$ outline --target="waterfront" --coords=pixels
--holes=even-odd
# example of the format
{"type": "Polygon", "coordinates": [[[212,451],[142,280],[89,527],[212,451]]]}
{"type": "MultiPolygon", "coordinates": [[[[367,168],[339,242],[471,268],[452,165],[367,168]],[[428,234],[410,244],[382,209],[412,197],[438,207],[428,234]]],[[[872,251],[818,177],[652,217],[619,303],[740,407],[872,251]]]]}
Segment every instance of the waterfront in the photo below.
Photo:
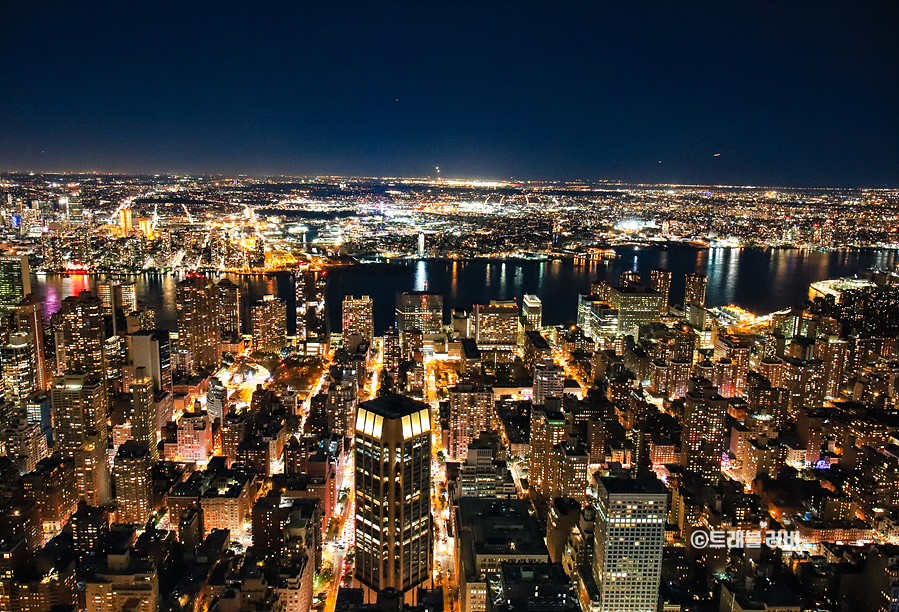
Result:
{"type": "MultiPolygon", "coordinates": [[[[448,315],[452,308],[470,308],[473,303],[485,303],[490,300],[519,298],[526,293],[536,293],[544,302],[544,324],[562,324],[575,319],[577,294],[589,292],[591,282],[605,279],[614,283],[623,270],[636,269],[647,280],[651,269],[662,266],[673,272],[671,299],[674,304],[682,299],[685,273],[697,271],[708,275],[707,305],[736,304],[759,315],[806,300],[810,282],[850,275],[872,267],[893,269],[899,261],[899,250],[847,249],[827,252],[789,249],[704,249],[676,246],[666,248],[618,247],[618,258],[588,265],[575,265],[572,261],[492,260],[401,260],[390,265],[372,264],[329,269],[328,308],[332,330],[340,330],[340,303],[344,295],[370,295],[375,303],[375,326],[378,334],[393,323],[395,294],[402,291],[427,290],[443,294],[448,315]]],[[[170,274],[145,274],[126,277],[135,282],[139,302],[156,309],[158,325],[166,329],[176,328],[175,287],[181,276],[170,274]]],[[[243,314],[245,333],[251,303],[268,293],[275,293],[288,304],[288,332],[294,331],[295,296],[292,275],[286,274],[247,276],[227,275],[244,289],[243,314]]],[[[33,291],[43,303],[47,316],[58,310],[61,300],[82,290],[95,288],[102,276],[41,275],[33,279],[33,291]]]]}

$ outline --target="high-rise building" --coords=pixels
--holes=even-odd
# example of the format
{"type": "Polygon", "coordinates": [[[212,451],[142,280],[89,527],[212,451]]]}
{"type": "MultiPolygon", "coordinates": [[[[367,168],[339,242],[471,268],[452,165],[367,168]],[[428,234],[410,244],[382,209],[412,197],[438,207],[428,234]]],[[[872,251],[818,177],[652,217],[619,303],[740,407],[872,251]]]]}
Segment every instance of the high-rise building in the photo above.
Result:
{"type": "Polygon", "coordinates": [[[532,326],[534,330],[539,330],[542,326],[542,311],[543,313],[542,302],[538,296],[531,294],[527,294],[523,296],[522,305],[522,317],[532,326]]]}
{"type": "Polygon", "coordinates": [[[422,291],[397,293],[396,304],[396,318],[397,326],[401,334],[414,329],[419,330],[423,333],[439,333],[443,325],[443,295],[422,291]]]}
{"type": "Polygon", "coordinates": [[[68,457],[74,457],[75,452],[84,444],[91,432],[99,432],[104,446],[107,439],[108,398],[103,378],[94,374],[68,374],[54,378],[51,399],[56,442],[55,450],[68,457]]]}
{"type": "Polygon", "coordinates": [[[29,262],[27,256],[4,255],[0,257],[0,308],[10,310],[19,305],[25,296],[31,293],[30,273],[29,262]]]}
{"type": "Polygon", "coordinates": [[[489,305],[474,305],[472,316],[474,323],[474,338],[481,353],[483,362],[487,364],[510,363],[518,356],[518,345],[519,311],[517,303],[513,301],[500,301],[492,300],[489,305]]]}
{"type": "Polygon", "coordinates": [[[125,283],[115,280],[109,280],[97,284],[97,292],[102,304],[105,313],[114,313],[120,310],[125,316],[138,310],[136,295],[136,287],[134,283],[125,283]]]}
{"type": "Polygon", "coordinates": [[[357,385],[353,377],[348,377],[331,381],[328,386],[327,393],[326,408],[328,427],[330,431],[340,436],[348,437],[353,435],[357,400],[357,385]]]}
{"type": "Polygon", "coordinates": [[[621,479],[604,477],[598,479],[598,503],[595,526],[594,579],[600,591],[601,612],[655,612],[658,608],[662,559],[665,540],[665,529],[667,510],[667,491],[664,485],[656,479],[621,479]]]}
{"type": "Polygon", "coordinates": [[[551,489],[548,481],[551,476],[550,463],[550,457],[554,447],[562,441],[568,433],[570,428],[569,422],[560,411],[552,409],[545,409],[543,405],[532,405],[529,469],[529,485],[532,492],[541,497],[546,498],[551,489]]]}
{"type": "Polygon", "coordinates": [[[157,410],[157,405],[154,399],[154,382],[144,367],[137,367],[134,378],[130,385],[130,389],[132,397],[131,426],[131,437],[134,441],[145,444],[153,462],[158,461],[159,457],[158,449],[157,410]]]}
{"type": "Polygon", "coordinates": [[[0,347],[0,371],[5,399],[19,406],[37,389],[37,383],[35,351],[31,334],[13,334],[5,346],[0,347]]]}
{"type": "Polygon", "coordinates": [[[719,360],[729,360],[732,365],[732,374],[723,382],[727,382],[729,393],[721,393],[726,397],[743,397],[746,387],[746,379],[749,368],[749,363],[751,347],[744,339],[738,336],[721,334],[717,336],[714,345],[714,359],[719,360]]]}
{"type": "Polygon", "coordinates": [[[153,379],[154,389],[157,393],[163,391],[172,393],[172,373],[171,352],[169,333],[163,330],[152,330],[142,329],[132,335],[131,343],[132,351],[132,361],[135,368],[144,368],[147,374],[153,379]]]}
{"type": "Polygon", "coordinates": [[[494,396],[492,388],[468,384],[459,384],[449,389],[449,402],[450,406],[449,421],[449,442],[448,453],[451,461],[462,461],[466,456],[469,444],[478,438],[480,433],[489,429],[494,407],[494,396]]]}
{"type": "Polygon", "coordinates": [[[118,217],[119,225],[119,232],[121,236],[127,236],[131,231],[133,227],[133,214],[130,206],[125,206],[119,209],[118,217]]]}
{"type": "Polygon", "coordinates": [[[704,307],[705,303],[707,280],[707,276],[701,275],[697,273],[686,274],[686,280],[684,305],[695,305],[700,307],[704,307]]]}
{"type": "Polygon", "coordinates": [[[650,288],[663,296],[661,315],[666,315],[668,311],[668,306],[670,302],[670,289],[672,277],[672,273],[670,270],[658,268],[660,269],[653,269],[650,273],[650,288]]]}
{"type": "Polygon", "coordinates": [[[565,374],[564,369],[557,365],[539,364],[534,367],[533,386],[533,402],[536,404],[542,404],[547,397],[556,397],[561,398],[564,392],[565,374]]]}
{"type": "Polygon", "coordinates": [[[365,295],[358,299],[353,296],[346,296],[343,302],[342,320],[343,324],[342,332],[345,339],[352,335],[356,334],[361,335],[364,341],[371,343],[374,335],[373,302],[369,296],[365,295]]]}
{"type": "Polygon", "coordinates": [[[284,302],[272,295],[265,295],[262,300],[258,301],[251,307],[252,331],[253,346],[257,350],[267,352],[280,351],[286,341],[286,306],[284,302]]]}
{"type": "Polygon", "coordinates": [[[693,379],[685,397],[682,442],[682,456],[687,472],[697,474],[708,483],[716,484],[721,476],[721,460],[725,445],[725,420],[728,402],[718,394],[718,389],[705,379],[693,379]]]}
{"type": "Polygon", "coordinates": [[[106,435],[94,430],[86,433],[84,441],[74,454],[76,469],[76,480],[79,498],[85,500],[88,504],[98,507],[109,503],[111,499],[109,460],[106,435]]]}
{"type": "Polygon", "coordinates": [[[16,329],[21,334],[27,334],[31,335],[34,357],[35,387],[38,391],[46,391],[50,385],[50,374],[46,358],[43,316],[40,301],[32,294],[27,294],[19,304],[16,310],[16,329]]]}
{"type": "Polygon", "coordinates": [[[240,312],[240,288],[229,279],[223,279],[218,282],[221,301],[221,334],[240,335],[242,330],[240,312]]]}
{"type": "Polygon", "coordinates": [[[296,286],[296,334],[298,342],[304,343],[307,354],[316,354],[324,352],[328,344],[329,332],[326,309],[327,279],[327,272],[310,270],[297,273],[295,278],[296,286]]]}
{"type": "Polygon", "coordinates": [[[618,311],[619,334],[632,335],[636,336],[639,326],[643,324],[658,321],[664,302],[663,295],[639,283],[632,282],[625,287],[613,287],[610,292],[610,305],[618,311]]]}
{"type": "Polygon", "coordinates": [[[152,503],[152,467],[154,462],[148,448],[144,443],[131,440],[120,445],[116,454],[114,462],[114,479],[116,490],[116,501],[118,506],[116,519],[117,523],[144,525],[147,521],[153,508],[152,503]]]}
{"type": "Polygon", "coordinates": [[[39,462],[34,471],[23,476],[23,482],[26,498],[34,501],[38,505],[43,522],[44,538],[51,538],[58,534],[75,510],[78,499],[78,491],[74,458],[57,454],[39,462]]]}
{"type": "Polygon", "coordinates": [[[217,286],[204,277],[192,276],[177,284],[176,302],[178,311],[178,346],[190,352],[193,360],[194,368],[212,370],[218,365],[221,355],[220,341],[221,321],[219,316],[221,300],[217,286]]]}
{"type": "Polygon", "coordinates": [[[60,198],[60,205],[64,207],[67,221],[70,225],[75,226],[81,225],[83,222],[83,205],[80,194],[73,194],[69,196],[64,196],[60,198]]]}
{"type": "Polygon", "coordinates": [[[89,292],[83,291],[77,295],[65,298],[57,315],[59,322],[57,329],[57,372],[61,374],[67,372],[95,374],[105,379],[107,375],[107,368],[105,352],[106,331],[101,300],[89,292]]]}
{"type": "Polygon", "coordinates": [[[228,411],[228,390],[217,377],[212,377],[207,390],[206,398],[207,396],[206,408],[210,419],[213,423],[217,419],[221,420],[228,411]]]}
{"type": "Polygon", "coordinates": [[[400,395],[389,395],[360,404],[357,413],[355,433],[356,560],[354,577],[373,593],[390,587],[407,594],[430,578],[432,562],[432,524],[430,510],[430,491],[431,423],[429,406],[400,395]]]}

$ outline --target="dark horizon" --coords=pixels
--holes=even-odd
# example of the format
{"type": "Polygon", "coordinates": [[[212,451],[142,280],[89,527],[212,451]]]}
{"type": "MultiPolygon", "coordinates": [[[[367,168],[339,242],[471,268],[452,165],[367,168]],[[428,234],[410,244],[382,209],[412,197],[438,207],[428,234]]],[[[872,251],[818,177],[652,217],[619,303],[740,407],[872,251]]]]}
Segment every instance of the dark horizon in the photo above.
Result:
{"type": "Polygon", "coordinates": [[[892,3],[562,3],[480,3],[279,5],[251,11],[242,3],[153,5],[18,3],[8,8],[0,29],[0,66],[6,78],[0,102],[0,166],[4,171],[275,176],[437,177],[492,180],[605,180],[651,184],[863,188],[899,188],[899,5],[892,3]]]}

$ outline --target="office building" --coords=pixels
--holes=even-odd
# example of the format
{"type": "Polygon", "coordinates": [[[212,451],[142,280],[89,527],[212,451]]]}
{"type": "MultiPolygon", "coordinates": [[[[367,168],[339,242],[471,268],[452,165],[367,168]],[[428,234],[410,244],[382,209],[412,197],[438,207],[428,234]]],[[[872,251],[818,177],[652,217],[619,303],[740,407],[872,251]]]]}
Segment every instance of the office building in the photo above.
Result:
{"type": "Polygon", "coordinates": [[[153,509],[152,499],[153,485],[152,473],[153,461],[149,450],[145,443],[132,440],[121,444],[115,456],[113,473],[115,485],[117,509],[115,522],[128,524],[145,525],[153,509]]]}
{"type": "Polygon", "coordinates": [[[504,563],[544,563],[550,560],[544,537],[545,533],[536,518],[529,513],[529,504],[519,499],[497,499],[474,497],[464,497],[459,500],[458,508],[455,514],[455,541],[459,572],[459,587],[462,612],[483,612],[494,607],[488,603],[488,584],[497,578],[504,563]]]}
{"type": "Polygon", "coordinates": [[[389,395],[360,404],[357,411],[355,434],[356,560],[354,577],[372,593],[390,587],[407,594],[430,578],[432,562],[432,529],[430,509],[430,491],[431,431],[430,408],[425,404],[400,395],[389,395]]]}
{"type": "Polygon", "coordinates": [[[111,499],[111,490],[109,460],[109,455],[105,436],[96,431],[89,431],[85,436],[85,440],[74,453],[76,469],[76,479],[79,499],[85,500],[90,505],[99,507],[108,504],[111,499]]]}
{"type": "Polygon", "coordinates": [[[522,305],[522,316],[534,330],[540,330],[542,326],[542,319],[543,309],[541,300],[538,296],[531,294],[527,294],[523,296],[522,305]]]}
{"type": "Polygon", "coordinates": [[[519,312],[518,304],[514,301],[500,301],[492,300],[489,305],[475,305],[471,316],[474,321],[474,338],[485,362],[500,363],[511,363],[518,354],[518,344],[519,312]]]}
{"type": "Polygon", "coordinates": [[[345,343],[349,336],[356,335],[361,336],[364,341],[371,343],[374,336],[373,302],[369,296],[365,295],[358,299],[353,296],[346,296],[343,302],[342,319],[343,324],[342,332],[345,343]]]}
{"type": "Polygon", "coordinates": [[[67,457],[74,457],[75,452],[86,442],[91,432],[98,432],[105,451],[108,428],[108,398],[104,382],[100,376],[91,374],[68,374],[54,378],[53,387],[50,393],[56,441],[55,450],[67,457]]]}
{"type": "Polygon", "coordinates": [[[543,404],[546,398],[551,397],[561,398],[564,392],[565,377],[565,370],[559,365],[539,364],[534,367],[533,384],[533,402],[536,404],[543,404]]]}
{"type": "Polygon", "coordinates": [[[659,314],[665,316],[668,312],[668,306],[670,302],[670,291],[672,276],[672,271],[664,269],[653,269],[650,273],[650,286],[652,290],[658,293],[662,296],[662,308],[659,314]]]}
{"type": "Polygon", "coordinates": [[[31,336],[34,358],[35,388],[39,391],[45,391],[49,389],[51,380],[45,352],[45,346],[44,323],[41,305],[37,298],[32,294],[27,294],[16,308],[16,328],[19,334],[27,334],[31,336]]]}
{"type": "Polygon", "coordinates": [[[694,379],[690,383],[690,388],[685,396],[684,409],[684,424],[682,438],[682,456],[687,472],[698,475],[708,484],[716,484],[721,476],[721,460],[724,449],[725,433],[725,420],[728,401],[718,394],[718,390],[708,379],[694,379]]]}
{"type": "Polygon", "coordinates": [[[5,400],[20,406],[37,388],[35,349],[32,336],[28,334],[12,334],[5,346],[0,347],[0,373],[5,400]]]}
{"type": "Polygon", "coordinates": [[[218,284],[220,298],[221,324],[221,333],[224,335],[240,335],[242,331],[241,314],[240,310],[241,296],[240,288],[229,279],[221,279],[218,284]]]}
{"type": "Polygon", "coordinates": [[[221,356],[220,341],[221,326],[220,311],[221,298],[217,286],[208,279],[198,276],[192,276],[178,283],[176,290],[176,302],[178,313],[178,344],[180,348],[190,353],[193,361],[193,368],[197,370],[212,370],[218,365],[221,356]]]}
{"type": "Polygon", "coordinates": [[[396,302],[396,321],[398,329],[401,334],[415,329],[427,334],[439,333],[443,325],[443,295],[420,291],[414,292],[405,292],[397,295],[396,302]]]}
{"type": "Polygon", "coordinates": [[[705,307],[706,289],[708,277],[697,273],[686,274],[685,294],[684,305],[694,305],[700,307],[705,307]]]}
{"type": "Polygon", "coordinates": [[[329,330],[326,311],[327,271],[309,271],[297,272],[295,279],[296,285],[296,331],[297,341],[305,346],[306,354],[320,354],[327,348],[329,337],[329,330]]]}
{"type": "Polygon", "coordinates": [[[132,313],[138,311],[136,295],[136,286],[132,283],[124,283],[114,280],[110,280],[98,283],[97,288],[97,292],[103,306],[104,313],[111,314],[117,311],[127,315],[132,313]]]}
{"type": "Polygon", "coordinates": [[[492,388],[469,384],[459,384],[449,389],[449,440],[448,453],[450,461],[459,461],[465,458],[470,443],[478,437],[480,433],[489,429],[494,409],[494,396],[492,388]]]}
{"type": "Polygon", "coordinates": [[[57,327],[57,372],[61,374],[68,372],[95,374],[105,379],[108,374],[105,351],[106,331],[101,300],[89,292],[84,291],[75,296],[71,296],[64,299],[56,316],[59,323],[57,327]]]}
{"type": "Polygon", "coordinates": [[[56,536],[75,511],[78,498],[78,490],[76,478],[75,461],[73,457],[64,457],[58,454],[39,462],[34,471],[23,476],[23,483],[26,498],[34,501],[37,505],[43,521],[43,530],[45,540],[56,536]]]}
{"type": "Polygon", "coordinates": [[[0,257],[0,309],[11,310],[18,306],[25,296],[31,293],[30,272],[29,262],[27,256],[4,255],[0,257]]]}
{"type": "Polygon", "coordinates": [[[131,439],[145,445],[153,462],[158,461],[159,457],[158,448],[158,442],[159,432],[157,428],[158,420],[157,405],[154,399],[154,381],[148,374],[146,369],[138,366],[135,370],[134,380],[129,385],[132,397],[131,404],[131,439]]]}
{"type": "Polygon", "coordinates": [[[210,379],[206,394],[206,408],[210,421],[213,422],[217,419],[221,420],[228,411],[229,403],[228,394],[228,390],[216,376],[210,379]]]}
{"type": "Polygon", "coordinates": [[[286,342],[286,306],[284,302],[272,295],[265,295],[262,300],[256,302],[251,309],[252,331],[253,346],[255,350],[266,352],[279,352],[286,342]]]}
{"type": "Polygon", "coordinates": [[[723,383],[727,385],[727,392],[720,392],[724,397],[741,397],[745,394],[751,347],[749,343],[740,336],[719,334],[714,342],[714,356],[715,361],[727,360],[732,364],[731,373],[717,382],[721,388],[723,383]]]}
{"type": "Polygon", "coordinates": [[[557,410],[546,408],[538,404],[533,404],[531,414],[531,427],[529,469],[529,486],[532,493],[540,497],[547,498],[552,490],[550,482],[551,472],[550,457],[555,446],[565,438],[570,430],[570,423],[563,413],[557,410]]]}
{"type": "Polygon", "coordinates": [[[621,479],[604,477],[597,479],[598,501],[595,524],[594,579],[600,591],[600,612],[654,612],[658,609],[662,559],[665,540],[665,529],[667,510],[667,491],[664,485],[656,479],[621,479]]]}
{"type": "Polygon", "coordinates": [[[624,287],[611,287],[609,302],[613,309],[618,311],[619,334],[636,336],[638,328],[643,324],[658,321],[664,305],[663,295],[639,283],[631,283],[624,287]]]}
{"type": "Polygon", "coordinates": [[[169,332],[162,330],[140,330],[132,335],[132,359],[135,369],[144,368],[147,374],[152,378],[155,392],[165,391],[172,393],[172,374],[171,351],[169,332]]]}
{"type": "Polygon", "coordinates": [[[512,474],[505,460],[498,457],[498,452],[502,447],[496,444],[491,443],[488,435],[482,434],[467,447],[465,456],[459,467],[459,492],[461,497],[479,497],[513,499],[517,497],[517,491],[512,474]]]}

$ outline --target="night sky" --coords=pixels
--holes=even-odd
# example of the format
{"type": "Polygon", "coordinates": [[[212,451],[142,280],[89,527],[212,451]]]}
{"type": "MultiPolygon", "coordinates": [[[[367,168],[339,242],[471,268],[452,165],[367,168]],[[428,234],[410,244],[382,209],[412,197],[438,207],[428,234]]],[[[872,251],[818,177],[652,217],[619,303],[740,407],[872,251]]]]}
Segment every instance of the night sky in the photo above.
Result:
{"type": "Polygon", "coordinates": [[[800,2],[665,2],[377,2],[49,2],[5,1],[0,19],[0,170],[328,174],[429,176],[440,166],[442,176],[505,179],[617,179],[629,181],[800,186],[899,186],[899,3],[890,1],[800,2]]]}

